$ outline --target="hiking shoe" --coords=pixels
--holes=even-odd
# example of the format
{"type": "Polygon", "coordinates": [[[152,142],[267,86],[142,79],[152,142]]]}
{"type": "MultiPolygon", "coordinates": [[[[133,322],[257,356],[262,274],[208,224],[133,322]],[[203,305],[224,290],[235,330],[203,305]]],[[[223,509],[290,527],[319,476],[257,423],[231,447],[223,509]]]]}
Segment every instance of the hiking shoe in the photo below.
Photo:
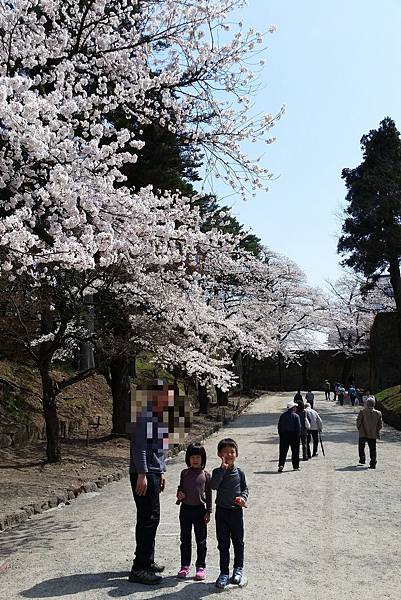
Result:
{"type": "Polygon", "coordinates": [[[155,573],[160,573],[164,571],[165,570],[165,566],[154,562],[149,566],[149,571],[155,573]]]}
{"type": "Polygon", "coordinates": [[[188,566],[181,566],[181,567],[177,575],[177,577],[181,579],[185,579],[189,575],[190,571],[190,567],[188,566]]]}
{"type": "Polygon", "coordinates": [[[284,466],[283,468],[283,466],[279,466],[278,469],[278,473],[284,472],[283,471],[284,466]]]}
{"type": "Polygon", "coordinates": [[[206,571],[205,568],[199,567],[196,568],[195,580],[200,581],[206,580],[205,579],[206,575],[206,571]]]}
{"type": "Polygon", "coordinates": [[[242,581],[242,577],[243,575],[242,573],[243,569],[239,567],[235,568],[234,568],[232,577],[231,578],[231,583],[235,585],[240,585],[242,581]]]}
{"type": "Polygon", "coordinates": [[[215,583],[215,586],[220,589],[225,589],[229,583],[229,575],[220,573],[219,577],[218,578],[215,583]]]}
{"type": "Polygon", "coordinates": [[[129,577],[129,582],[134,583],[140,583],[146,585],[153,585],[158,584],[162,581],[162,577],[148,570],[144,569],[140,569],[138,570],[131,570],[129,577]]]}

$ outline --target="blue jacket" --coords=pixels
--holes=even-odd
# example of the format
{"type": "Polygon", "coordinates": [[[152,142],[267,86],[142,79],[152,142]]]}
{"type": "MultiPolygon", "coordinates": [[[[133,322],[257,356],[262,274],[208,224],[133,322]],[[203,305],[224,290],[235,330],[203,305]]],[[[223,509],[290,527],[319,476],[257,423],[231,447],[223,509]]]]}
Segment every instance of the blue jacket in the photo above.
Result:
{"type": "Polygon", "coordinates": [[[301,426],[300,419],[298,414],[294,413],[292,409],[289,409],[280,416],[278,424],[278,432],[280,436],[283,433],[296,433],[299,437],[301,434],[301,426]]]}

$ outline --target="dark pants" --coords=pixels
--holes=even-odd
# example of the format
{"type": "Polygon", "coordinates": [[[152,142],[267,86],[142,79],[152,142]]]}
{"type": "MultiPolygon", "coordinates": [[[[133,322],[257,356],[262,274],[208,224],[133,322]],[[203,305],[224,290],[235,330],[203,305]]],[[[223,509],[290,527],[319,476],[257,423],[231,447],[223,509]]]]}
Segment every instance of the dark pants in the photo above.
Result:
{"type": "Polygon", "coordinates": [[[307,448],[308,458],[312,457],[311,456],[311,452],[310,447],[311,438],[313,441],[313,455],[317,454],[318,450],[318,431],[316,430],[310,430],[308,431],[307,440],[307,448]]]}
{"type": "Polygon", "coordinates": [[[191,562],[192,538],[192,527],[193,525],[197,547],[197,553],[196,568],[200,567],[205,568],[205,563],[207,547],[206,545],[207,533],[207,527],[205,521],[206,510],[204,505],[192,506],[181,504],[179,520],[180,520],[181,562],[181,566],[190,566],[191,562]]]}
{"type": "Polygon", "coordinates": [[[355,406],[355,396],[351,395],[349,395],[352,406],[355,406]]]}
{"type": "Polygon", "coordinates": [[[299,435],[295,432],[284,432],[280,434],[279,455],[279,466],[284,467],[289,447],[291,447],[292,459],[292,465],[294,469],[299,468],[299,453],[300,439],[299,435]]]}
{"type": "Polygon", "coordinates": [[[216,521],[216,533],[220,558],[220,573],[229,575],[230,549],[230,540],[232,541],[234,550],[234,568],[243,568],[244,558],[244,535],[243,512],[243,508],[233,509],[228,509],[217,506],[215,519],[216,521]]]}
{"type": "Polygon", "coordinates": [[[160,519],[160,486],[161,474],[147,473],[147,490],[145,496],[138,496],[135,491],[138,476],[135,472],[130,475],[131,486],[137,510],[136,527],[135,533],[136,541],[135,559],[133,565],[133,570],[146,569],[154,562],[154,553],[156,532],[160,519]]]}
{"type": "Polygon", "coordinates": [[[303,432],[302,430],[301,434],[301,438],[302,456],[303,460],[307,460],[308,459],[307,444],[307,431],[303,432]]]}
{"type": "Polygon", "coordinates": [[[359,459],[361,463],[366,463],[365,449],[365,445],[367,441],[369,449],[370,457],[370,466],[376,466],[377,460],[376,443],[376,439],[374,439],[363,437],[359,437],[359,459]]]}
{"type": "Polygon", "coordinates": [[[326,400],[330,400],[330,391],[327,391],[326,389],[325,394],[325,398],[326,400]]]}
{"type": "Polygon", "coordinates": [[[338,396],[339,403],[342,407],[344,403],[344,395],[343,393],[339,393],[338,396]]]}

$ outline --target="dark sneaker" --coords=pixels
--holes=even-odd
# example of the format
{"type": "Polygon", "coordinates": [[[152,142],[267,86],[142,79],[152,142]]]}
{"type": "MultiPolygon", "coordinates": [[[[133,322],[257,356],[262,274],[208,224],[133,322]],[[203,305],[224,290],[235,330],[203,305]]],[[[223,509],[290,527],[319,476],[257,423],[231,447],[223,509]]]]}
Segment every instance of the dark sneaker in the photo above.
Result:
{"type": "Polygon", "coordinates": [[[148,570],[154,573],[160,573],[164,571],[165,570],[165,566],[154,562],[150,565],[148,570]]]}
{"type": "Polygon", "coordinates": [[[278,473],[284,472],[283,471],[284,466],[283,468],[283,466],[279,466],[278,469],[278,473]]]}
{"type": "Polygon", "coordinates": [[[215,586],[220,589],[225,589],[229,583],[229,575],[220,573],[219,577],[218,578],[215,583],[215,586]]]}
{"type": "Polygon", "coordinates": [[[367,468],[372,469],[376,469],[376,466],[375,465],[371,465],[367,468]]]}
{"type": "Polygon", "coordinates": [[[302,470],[298,467],[294,468],[293,467],[293,471],[298,471],[302,470]]]}
{"type": "Polygon", "coordinates": [[[142,569],[138,570],[132,570],[129,576],[129,582],[134,583],[140,583],[146,585],[153,585],[158,584],[162,581],[162,577],[148,570],[142,569]]]}
{"type": "Polygon", "coordinates": [[[359,463],[359,465],[365,465],[366,461],[364,461],[360,460],[359,463]]]}
{"type": "Polygon", "coordinates": [[[233,574],[231,579],[231,583],[235,585],[240,585],[242,581],[243,573],[242,574],[243,569],[238,567],[233,570],[233,574]]]}

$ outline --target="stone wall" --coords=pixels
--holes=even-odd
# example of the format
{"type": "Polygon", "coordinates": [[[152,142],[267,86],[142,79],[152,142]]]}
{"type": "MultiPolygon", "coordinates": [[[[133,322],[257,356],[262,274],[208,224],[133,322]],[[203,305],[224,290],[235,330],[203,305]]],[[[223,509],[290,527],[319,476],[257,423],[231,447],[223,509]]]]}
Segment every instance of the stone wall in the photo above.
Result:
{"type": "Polygon", "coordinates": [[[323,390],[325,378],[331,381],[337,381],[347,384],[349,377],[354,377],[358,386],[368,387],[370,379],[370,361],[367,353],[355,357],[347,363],[345,355],[334,350],[320,350],[315,352],[308,352],[301,355],[298,361],[285,365],[282,359],[269,359],[262,361],[256,361],[253,367],[251,375],[251,386],[257,389],[284,390],[308,389],[323,390]]]}
{"type": "Polygon", "coordinates": [[[375,318],[372,328],[370,337],[371,355],[371,383],[374,390],[382,390],[397,385],[401,383],[401,351],[397,323],[397,317],[396,313],[379,313],[375,318]]]}

